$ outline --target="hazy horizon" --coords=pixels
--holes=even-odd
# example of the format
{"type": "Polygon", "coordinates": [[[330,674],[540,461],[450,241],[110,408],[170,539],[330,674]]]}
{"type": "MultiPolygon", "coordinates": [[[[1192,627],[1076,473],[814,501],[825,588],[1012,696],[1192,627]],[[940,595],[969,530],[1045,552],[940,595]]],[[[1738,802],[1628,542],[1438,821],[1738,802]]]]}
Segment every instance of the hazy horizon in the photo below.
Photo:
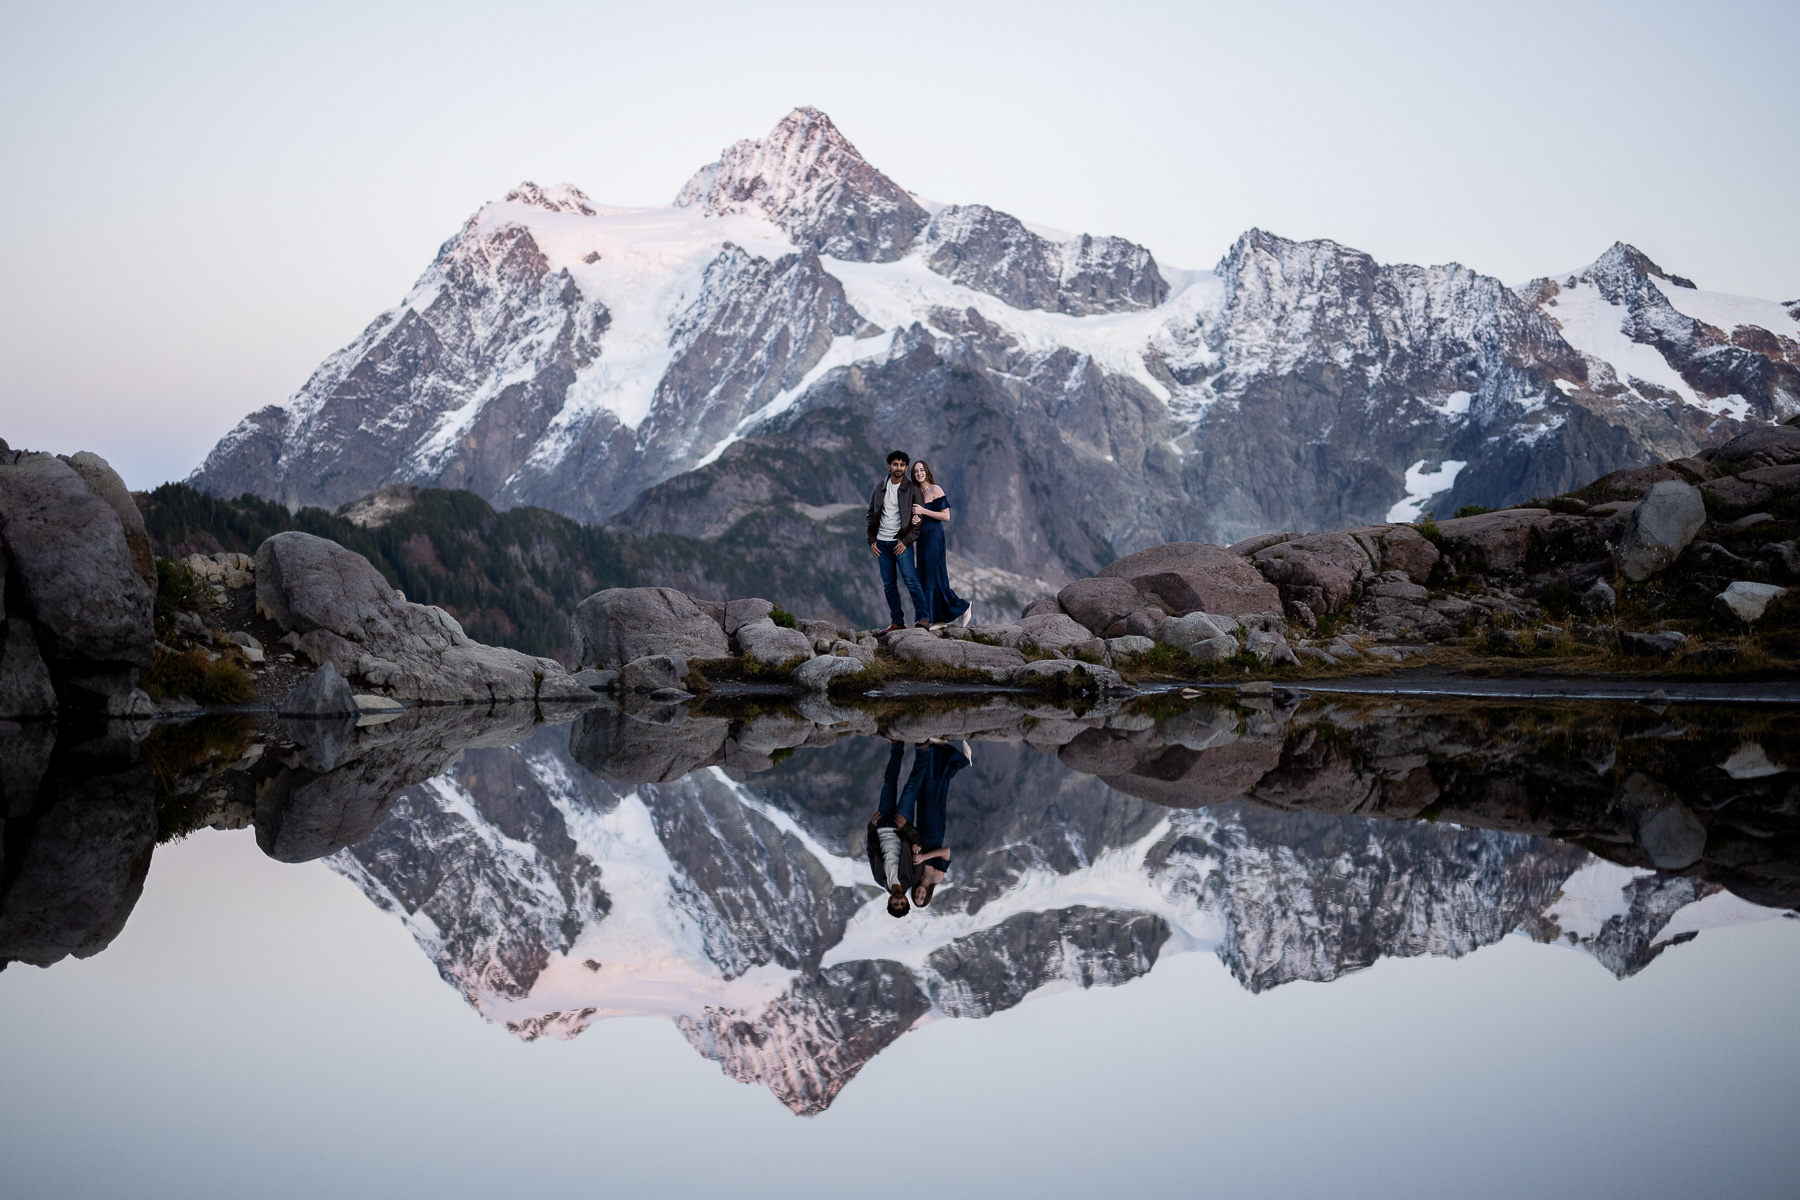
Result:
{"type": "Polygon", "coordinates": [[[318,364],[398,299],[470,213],[523,180],[575,183],[601,204],[659,206],[730,141],[759,137],[797,104],[823,108],[872,163],[905,187],[942,202],[984,203],[1045,226],[1132,238],[1171,266],[1205,270],[1250,226],[1295,238],[1327,237],[1389,262],[1459,262],[1512,283],[1581,265],[1623,240],[1706,289],[1785,300],[1800,296],[1800,241],[1789,212],[1800,178],[1800,156],[1779,151],[1783,91],[1800,21],[1788,6],[1746,2],[1700,13],[1671,5],[1515,6],[1496,12],[1445,12],[1430,6],[1122,6],[1098,21],[1074,6],[980,5],[935,22],[807,5],[657,11],[602,5],[312,7],[302,13],[239,12],[226,6],[13,8],[0,18],[10,121],[1,144],[14,186],[0,194],[8,275],[0,333],[0,435],[18,446],[105,454],[136,488],[183,477],[245,413],[291,396],[318,364]]]}

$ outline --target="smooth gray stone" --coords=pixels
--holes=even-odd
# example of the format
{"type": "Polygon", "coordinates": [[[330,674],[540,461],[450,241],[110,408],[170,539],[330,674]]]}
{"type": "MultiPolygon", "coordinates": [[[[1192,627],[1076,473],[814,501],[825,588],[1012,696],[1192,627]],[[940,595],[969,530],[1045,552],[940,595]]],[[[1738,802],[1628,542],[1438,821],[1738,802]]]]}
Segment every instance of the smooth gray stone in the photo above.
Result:
{"type": "Polygon", "coordinates": [[[735,637],[745,656],[764,666],[780,666],[798,659],[810,659],[814,653],[811,641],[798,630],[778,626],[768,617],[748,621],[736,629],[735,637]]]}
{"type": "Polygon", "coordinates": [[[1630,581],[1639,582],[1672,565],[1707,521],[1704,500],[1699,490],[1686,483],[1674,480],[1664,480],[1650,486],[1629,519],[1617,551],[1620,572],[1630,581]]]}
{"type": "Polygon", "coordinates": [[[9,596],[8,604],[27,610],[36,621],[39,649],[49,663],[116,663],[147,668],[153,659],[152,591],[136,570],[122,523],[110,505],[93,494],[73,468],[49,454],[26,453],[0,457],[0,538],[10,559],[9,584],[18,583],[23,596],[9,596]]]}
{"type": "Polygon", "coordinates": [[[734,636],[745,624],[771,616],[774,606],[772,602],[759,598],[747,598],[728,601],[726,605],[723,626],[727,636],[734,636]]]}
{"type": "Polygon", "coordinates": [[[609,588],[586,597],[577,608],[573,620],[578,659],[583,666],[616,667],[645,655],[676,654],[690,661],[725,658],[730,652],[724,629],[683,593],[672,588],[609,588]]]}
{"type": "Polygon", "coordinates": [[[789,676],[795,684],[815,693],[826,693],[834,680],[841,677],[859,674],[865,669],[865,664],[858,658],[849,656],[823,655],[805,661],[789,676]]]}
{"type": "Polygon", "coordinates": [[[331,662],[327,661],[319,666],[306,680],[292,689],[277,707],[282,716],[312,717],[356,716],[360,711],[350,687],[331,662]]]}

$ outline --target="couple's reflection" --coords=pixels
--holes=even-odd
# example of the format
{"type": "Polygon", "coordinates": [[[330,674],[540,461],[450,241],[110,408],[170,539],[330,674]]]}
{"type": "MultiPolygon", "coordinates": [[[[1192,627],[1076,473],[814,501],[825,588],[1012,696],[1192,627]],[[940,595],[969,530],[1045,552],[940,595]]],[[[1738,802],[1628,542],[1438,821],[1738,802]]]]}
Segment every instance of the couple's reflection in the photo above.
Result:
{"type": "Polygon", "coordinates": [[[888,892],[887,911],[896,918],[905,917],[913,907],[926,908],[951,865],[951,852],[947,845],[947,806],[950,780],[970,762],[966,743],[960,748],[938,738],[916,746],[913,766],[903,790],[898,784],[906,743],[894,740],[885,771],[878,812],[869,821],[867,839],[869,861],[876,883],[888,892]]]}

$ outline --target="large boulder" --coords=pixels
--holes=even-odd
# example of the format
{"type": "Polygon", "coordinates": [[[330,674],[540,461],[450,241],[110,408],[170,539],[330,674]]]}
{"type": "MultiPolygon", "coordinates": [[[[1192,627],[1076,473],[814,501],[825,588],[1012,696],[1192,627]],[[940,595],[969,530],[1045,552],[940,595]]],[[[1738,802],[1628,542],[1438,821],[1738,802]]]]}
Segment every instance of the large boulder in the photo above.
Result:
{"type": "Polygon", "coordinates": [[[1556,514],[1540,508],[1519,508],[1437,522],[1444,551],[1460,561],[1468,570],[1509,571],[1524,567],[1531,558],[1554,551],[1554,557],[1561,559],[1605,554],[1602,542],[1609,524],[1583,516],[1556,514]]]}
{"type": "Polygon", "coordinates": [[[573,620],[578,658],[583,666],[615,667],[648,654],[676,654],[690,661],[725,658],[730,653],[724,628],[705,613],[685,594],[671,587],[611,588],[590,595],[578,605],[573,620]]]}
{"type": "Polygon", "coordinates": [[[798,630],[777,625],[769,618],[765,616],[747,622],[737,628],[734,637],[745,656],[763,666],[778,667],[813,657],[814,653],[811,640],[798,630]]]}
{"type": "Polygon", "coordinates": [[[1060,649],[1089,641],[1095,635],[1089,628],[1068,615],[1046,613],[1022,619],[1018,624],[1023,631],[1022,642],[1032,643],[1045,650],[1060,649]]]}
{"type": "Polygon", "coordinates": [[[1117,622],[1124,621],[1131,613],[1145,607],[1145,601],[1136,587],[1129,580],[1113,577],[1095,577],[1077,580],[1062,589],[1057,596],[1057,603],[1062,611],[1094,633],[1103,635],[1117,622]]]}
{"type": "Polygon", "coordinates": [[[0,452],[0,537],[10,561],[9,589],[16,582],[23,595],[9,599],[9,607],[35,617],[39,649],[54,669],[72,664],[115,664],[126,671],[151,665],[153,641],[153,590],[135,566],[133,552],[118,513],[91,490],[72,466],[46,453],[0,452]]]}
{"type": "Polygon", "coordinates": [[[558,662],[472,641],[451,615],[436,607],[410,603],[399,596],[365,558],[326,539],[290,530],[267,539],[255,554],[257,611],[286,631],[298,635],[298,648],[317,664],[331,663],[337,673],[397,698],[432,704],[527,700],[592,702],[592,692],[572,680],[558,662]]]}
{"type": "Polygon", "coordinates": [[[1641,582],[1672,564],[1695,537],[1707,520],[1704,500],[1696,487],[1681,481],[1663,481],[1652,485],[1631,515],[1617,550],[1619,570],[1630,581],[1641,582]]]}
{"type": "Polygon", "coordinates": [[[687,660],[675,655],[650,655],[635,659],[620,668],[616,681],[617,690],[628,693],[650,693],[668,689],[681,689],[688,672],[687,660]]]}
{"type": "Polygon", "coordinates": [[[1194,542],[1176,542],[1154,547],[1116,560],[1101,569],[1098,577],[1128,581],[1173,616],[1197,611],[1236,613],[1278,610],[1282,599],[1277,590],[1249,563],[1226,547],[1194,542]]]}
{"type": "Polygon", "coordinates": [[[1376,559],[1370,547],[1346,533],[1316,534],[1280,542],[1256,551],[1249,560],[1269,583],[1276,586],[1281,600],[1306,606],[1314,614],[1337,613],[1346,610],[1358,594],[1359,581],[1376,571],[1376,559]]]}

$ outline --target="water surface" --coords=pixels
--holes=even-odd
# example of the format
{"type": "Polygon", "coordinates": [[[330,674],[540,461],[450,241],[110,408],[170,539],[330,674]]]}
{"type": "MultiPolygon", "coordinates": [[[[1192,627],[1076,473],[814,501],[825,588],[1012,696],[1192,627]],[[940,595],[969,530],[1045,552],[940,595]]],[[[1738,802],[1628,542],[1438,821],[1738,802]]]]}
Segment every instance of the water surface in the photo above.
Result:
{"type": "Polygon", "coordinates": [[[1797,1094],[1800,945],[1795,716],[1782,709],[1288,698],[1239,704],[1224,696],[1079,712],[989,702],[972,708],[645,711],[422,713],[370,728],[241,725],[68,733],[54,751],[22,731],[8,742],[6,856],[0,894],[0,992],[9,1195],[473,1194],[544,1185],[661,1194],[838,1195],[864,1186],[873,1163],[918,1161],[919,1186],[1068,1196],[1122,1186],[1225,1194],[1770,1195],[1786,1190],[1783,1130],[1797,1094]],[[896,804],[943,807],[952,867],[927,908],[891,919],[861,849],[889,779],[896,804]]]}

